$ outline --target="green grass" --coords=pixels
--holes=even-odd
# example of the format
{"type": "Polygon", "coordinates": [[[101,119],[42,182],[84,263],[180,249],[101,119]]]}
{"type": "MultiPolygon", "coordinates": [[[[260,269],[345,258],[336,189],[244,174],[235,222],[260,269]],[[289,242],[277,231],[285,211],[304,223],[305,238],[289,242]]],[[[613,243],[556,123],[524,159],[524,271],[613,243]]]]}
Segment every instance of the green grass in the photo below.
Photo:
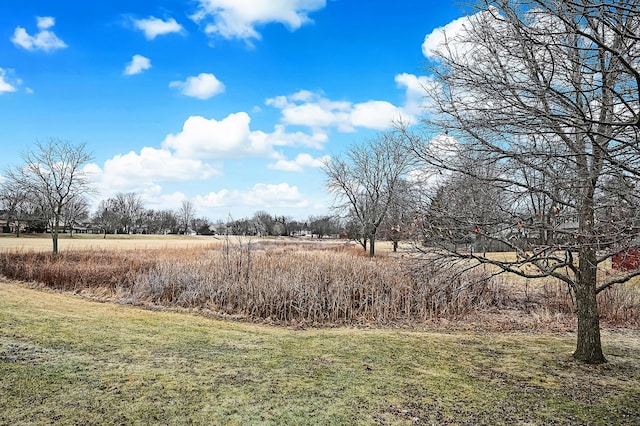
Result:
{"type": "Polygon", "coordinates": [[[89,301],[73,296],[33,290],[14,284],[0,283],[0,424],[23,425],[54,424],[172,424],[493,424],[640,424],[640,337],[630,332],[605,332],[605,351],[610,362],[599,367],[576,364],[571,358],[575,336],[546,334],[434,333],[420,331],[347,329],[297,330],[220,321],[183,313],[150,311],[89,301]]]}

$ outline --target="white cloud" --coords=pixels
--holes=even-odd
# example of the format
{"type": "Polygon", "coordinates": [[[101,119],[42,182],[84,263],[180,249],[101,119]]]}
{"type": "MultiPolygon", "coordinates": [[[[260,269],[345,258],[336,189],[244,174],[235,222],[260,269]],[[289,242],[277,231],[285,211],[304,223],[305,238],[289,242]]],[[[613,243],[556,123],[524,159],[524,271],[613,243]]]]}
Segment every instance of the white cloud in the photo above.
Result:
{"type": "Polygon", "coordinates": [[[266,100],[266,104],[281,110],[281,120],[284,124],[306,126],[313,128],[325,128],[334,127],[343,132],[352,132],[357,127],[380,130],[388,128],[397,120],[412,121],[413,117],[408,117],[403,108],[394,105],[387,101],[373,100],[356,104],[346,101],[333,101],[317,93],[303,90],[288,96],[280,96],[266,100]]]}
{"type": "Polygon", "coordinates": [[[252,205],[262,205],[266,207],[305,207],[308,203],[303,198],[299,191],[297,186],[291,186],[287,183],[273,184],[266,184],[260,183],[253,186],[251,190],[246,193],[241,194],[243,204],[252,205]]]}
{"type": "Polygon", "coordinates": [[[185,122],[181,132],[167,135],[163,143],[163,147],[175,150],[178,156],[186,158],[234,158],[250,156],[260,156],[265,155],[269,156],[273,154],[271,147],[266,140],[266,133],[250,130],[250,116],[244,112],[231,114],[222,120],[208,119],[201,116],[191,116],[185,122]]]}
{"type": "Polygon", "coordinates": [[[52,17],[37,17],[37,26],[40,31],[32,37],[23,27],[17,26],[14,32],[14,36],[10,39],[15,45],[31,51],[38,50],[48,51],[67,47],[67,45],[51,31],[49,29],[55,25],[55,19],[52,17]]]}
{"type": "Polygon", "coordinates": [[[133,19],[133,24],[136,29],[143,31],[147,40],[152,40],[161,35],[181,32],[184,28],[173,18],[167,20],[167,21],[154,17],[150,17],[147,19],[133,19]]]}
{"type": "Polygon", "coordinates": [[[298,172],[302,172],[306,166],[307,167],[318,168],[323,166],[325,162],[329,160],[329,156],[325,156],[317,158],[312,157],[311,154],[303,153],[298,155],[294,160],[279,159],[276,163],[270,164],[267,166],[271,169],[286,171],[298,172]]]}
{"type": "Polygon", "coordinates": [[[451,136],[443,134],[440,134],[430,139],[427,149],[428,155],[437,159],[443,159],[457,157],[460,152],[461,146],[457,139],[451,136]]]}
{"type": "Polygon", "coordinates": [[[195,205],[201,208],[211,208],[224,207],[229,201],[232,196],[230,196],[230,191],[226,189],[223,189],[217,192],[211,192],[205,195],[199,195],[195,197],[193,201],[195,205]]]}
{"type": "Polygon", "coordinates": [[[272,133],[267,133],[259,130],[253,131],[250,127],[251,117],[245,112],[237,112],[229,115],[222,120],[210,119],[200,116],[191,116],[185,121],[181,132],[167,135],[163,143],[163,148],[175,150],[177,156],[187,158],[214,158],[218,159],[227,158],[258,157],[277,158],[273,146],[302,146],[321,149],[328,140],[326,133],[319,131],[309,134],[301,132],[287,133],[284,126],[278,124],[272,133]]]}
{"type": "Polygon", "coordinates": [[[42,30],[46,30],[50,28],[55,25],[55,19],[52,17],[37,17],[37,25],[38,29],[42,30]]]}
{"type": "Polygon", "coordinates": [[[286,133],[286,126],[280,124],[275,126],[274,132],[267,134],[267,140],[270,145],[275,146],[303,146],[316,149],[323,149],[324,145],[328,142],[328,135],[324,132],[317,129],[311,134],[304,133],[299,131],[291,133],[286,133]]]}
{"type": "Polygon", "coordinates": [[[403,114],[401,109],[386,101],[370,101],[354,105],[351,115],[350,120],[353,126],[381,130],[385,129],[391,126],[393,122],[401,119],[403,114]]]}
{"type": "Polygon", "coordinates": [[[337,127],[346,131],[353,130],[349,120],[350,113],[352,109],[352,103],[344,101],[332,101],[324,97],[319,94],[304,90],[285,96],[280,96],[266,100],[266,104],[281,110],[281,121],[289,125],[298,125],[316,128],[337,127]]]}
{"type": "Polygon", "coordinates": [[[125,75],[134,75],[142,73],[142,72],[151,68],[151,64],[150,59],[138,54],[137,54],[132,57],[132,61],[127,64],[123,73],[125,75]]]}
{"type": "Polygon", "coordinates": [[[223,92],[225,88],[224,84],[217,79],[214,74],[206,73],[202,73],[197,76],[188,77],[186,81],[183,82],[179,81],[174,81],[169,84],[169,87],[179,89],[183,95],[194,97],[205,100],[223,92]]]}
{"type": "Polygon", "coordinates": [[[17,87],[9,81],[9,77],[4,69],[0,68],[0,94],[7,92],[13,92],[17,91],[17,87]]]}
{"type": "Polygon", "coordinates": [[[144,147],[139,154],[132,151],[126,154],[115,156],[105,162],[103,170],[96,166],[90,170],[97,175],[104,185],[110,188],[130,188],[132,184],[144,186],[164,181],[178,181],[201,180],[210,178],[219,175],[220,171],[212,166],[199,160],[182,158],[177,157],[167,150],[144,147]]]}
{"type": "Polygon", "coordinates": [[[433,78],[425,76],[416,76],[412,74],[405,73],[396,75],[395,80],[398,87],[404,87],[406,90],[406,99],[404,109],[406,115],[420,115],[427,105],[426,91],[434,82],[433,78]]]}
{"type": "Polygon", "coordinates": [[[295,30],[312,21],[307,14],[325,8],[326,0],[281,0],[277,1],[269,0],[199,0],[199,7],[197,12],[191,17],[196,23],[206,23],[205,31],[207,34],[220,36],[226,39],[241,39],[249,41],[251,39],[260,39],[260,35],[256,29],[256,26],[272,23],[281,23],[291,30],[295,30]]]}
{"type": "MultiPolygon", "coordinates": [[[[175,192],[168,194],[163,193],[163,187],[159,185],[153,185],[148,185],[140,189],[139,193],[144,202],[146,207],[159,210],[165,209],[176,210],[180,206],[182,201],[189,199],[183,192],[175,192]]],[[[200,214],[199,210],[196,208],[197,214],[200,214]]]]}
{"type": "Polygon", "coordinates": [[[285,105],[281,110],[282,114],[282,121],[287,124],[294,125],[302,125],[312,127],[337,127],[347,130],[352,128],[349,121],[352,104],[348,102],[337,102],[324,98],[319,98],[314,102],[298,103],[294,97],[290,97],[290,102],[285,105]]]}
{"type": "Polygon", "coordinates": [[[229,208],[241,206],[252,206],[257,209],[282,208],[300,208],[309,206],[308,201],[301,195],[297,186],[292,186],[287,183],[271,184],[257,183],[250,189],[246,191],[223,189],[217,192],[210,192],[209,194],[196,196],[193,200],[197,208],[203,210],[213,208],[227,207],[229,208]]]}
{"type": "Polygon", "coordinates": [[[452,21],[444,26],[435,29],[430,33],[426,35],[422,47],[422,52],[425,57],[429,59],[436,59],[441,55],[448,57],[452,55],[459,58],[464,57],[468,57],[470,53],[477,54],[479,45],[475,42],[468,40],[469,36],[468,31],[475,26],[490,26],[498,31],[502,31],[506,28],[504,20],[499,18],[499,12],[495,7],[491,6],[486,10],[481,11],[473,15],[465,16],[452,21]]]}

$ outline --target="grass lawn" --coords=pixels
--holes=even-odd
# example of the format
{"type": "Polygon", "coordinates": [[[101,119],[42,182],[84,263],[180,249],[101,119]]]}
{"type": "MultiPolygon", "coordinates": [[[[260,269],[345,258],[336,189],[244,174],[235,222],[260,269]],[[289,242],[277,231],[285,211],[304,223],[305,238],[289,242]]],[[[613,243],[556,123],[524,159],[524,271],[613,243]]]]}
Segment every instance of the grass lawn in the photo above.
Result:
{"type": "Polygon", "coordinates": [[[605,332],[604,341],[609,363],[597,367],[577,364],[571,358],[574,335],[532,334],[462,333],[442,334],[419,331],[350,329],[298,330],[220,321],[183,313],[149,311],[131,307],[92,302],[75,296],[33,290],[17,284],[0,283],[0,424],[16,425],[61,424],[177,424],[546,424],[640,424],[640,337],[630,332],[605,332]]]}

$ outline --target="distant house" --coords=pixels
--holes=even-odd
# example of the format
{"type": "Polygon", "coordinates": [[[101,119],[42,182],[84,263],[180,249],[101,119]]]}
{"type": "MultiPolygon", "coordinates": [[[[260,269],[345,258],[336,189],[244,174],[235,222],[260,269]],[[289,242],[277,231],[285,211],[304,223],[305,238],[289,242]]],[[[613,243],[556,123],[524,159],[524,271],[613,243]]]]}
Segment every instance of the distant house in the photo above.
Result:
{"type": "MultiPolygon", "coordinates": [[[[9,220],[9,215],[8,211],[4,210],[0,210],[0,233],[11,233],[15,232],[15,223],[10,221],[9,220]]],[[[23,228],[24,226],[20,227],[23,228]]]]}
{"type": "Polygon", "coordinates": [[[89,227],[82,224],[75,223],[71,226],[73,234],[74,233],[81,234],[91,233],[91,231],[89,227]]]}

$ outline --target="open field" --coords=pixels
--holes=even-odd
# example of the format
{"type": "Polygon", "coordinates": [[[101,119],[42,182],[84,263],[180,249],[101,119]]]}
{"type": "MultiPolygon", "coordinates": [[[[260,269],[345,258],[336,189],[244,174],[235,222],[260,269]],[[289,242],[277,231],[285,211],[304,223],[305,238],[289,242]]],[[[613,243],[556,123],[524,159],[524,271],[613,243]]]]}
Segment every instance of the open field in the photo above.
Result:
{"type": "Polygon", "coordinates": [[[0,424],[357,424],[559,424],[640,424],[640,337],[628,332],[606,332],[605,339],[609,363],[601,366],[585,366],[572,361],[573,336],[564,334],[494,333],[460,333],[444,334],[418,331],[349,329],[297,330],[218,321],[187,314],[159,312],[88,301],[75,296],[32,290],[21,285],[2,282],[0,292],[0,424]]]}
{"type": "MultiPolygon", "coordinates": [[[[95,249],[120,249],[124,250],[133,249],[144,250],[148,249],[183,248],[206,246],[212,244],[218,244],[222,241],[221,237],[203,236],[178,236],[174,235],[166,236],[144,235],[114,235],[110,234],[104,239],[102,235],[92,234],[76,234],[71,238],[66,234],[60,234],[59,241],[59,251],[72,250],[95,249]]],[[[33,235],[23,234],[18,238],[10,234],[0,234],[0,250],[51,251],[52,247],[51,237],[47,235],[33,235]]]]}
{"type": "MultiPolygon", "coordinates": [[[[60,234],[59,241],[60,251],[69,250],[100,249],[154,249],[199,247],[222,244],[228,239],[224,236],[206,236],[198,235],[194,236],[172,235],[144,235],[108,234],[105,240],[102,235],[94,234],[76,234],[71,238],[66,234],[60,234]]],[[[21,250],[50,251],[52,247],[51,236],[40,234],[35,235],[23,234],[18,238],[11,234],[0,234],[0,250],[21,250]]],[[[319,240],[305,237],[294,239],[286,239],[290,241],[309,242],[324,244],[345,243],[345,241],[326,238],[319,240]]],[[[392,248],[391,242],[385,241],[378,241],[375,246],[378,253],[390,252],[392,248]]],[[[258,241],[260,238],[230,236],[229,241],[233,243],[240,241],[258,241]]],[[[276,241],[283,238],[271,237],[265,240],[276,241]]],[[[347,244],[362,249],[353,242],[347,244]]]]}

